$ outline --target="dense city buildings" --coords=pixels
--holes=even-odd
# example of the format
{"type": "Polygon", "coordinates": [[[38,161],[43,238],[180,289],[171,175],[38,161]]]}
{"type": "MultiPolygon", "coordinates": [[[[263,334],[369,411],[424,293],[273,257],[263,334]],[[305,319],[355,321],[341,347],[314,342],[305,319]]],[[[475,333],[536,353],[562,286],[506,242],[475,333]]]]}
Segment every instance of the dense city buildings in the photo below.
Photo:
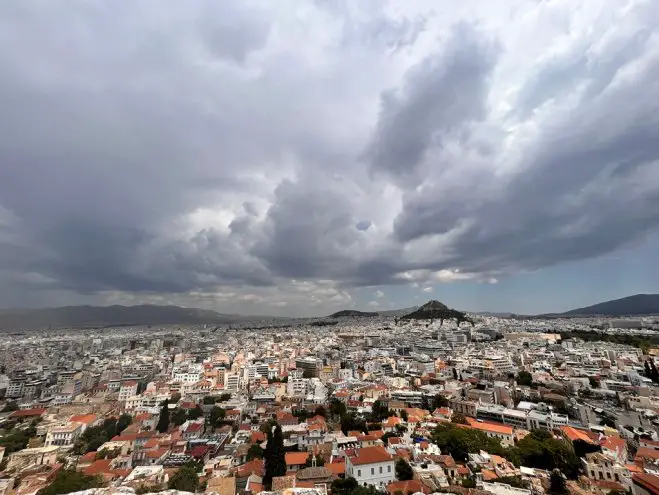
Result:
{"type": "Polygon", "coordinates": [[[220,326],[188,326],[16,331],[5,334],[1,355],[0,461],[3,493],[32,494],[50,485],[59,476],[99,476],[102,485],[144,491],[186,486],[179,472],[195,480],[191,489],[208,493],[260,493],[308,490],[312,493],[357,493],[361,490],[410,493],[456,492],[473,489],[499,494],[551,493],[556,482],[573,493],[650,492],[659,484],[659,376],[654,363],[653,333],[658,323],[650,317],[637,329],[604,319],[518,319],[470,314],[470,321],[405,320],[397,316],[333,318],[220,326]]]}

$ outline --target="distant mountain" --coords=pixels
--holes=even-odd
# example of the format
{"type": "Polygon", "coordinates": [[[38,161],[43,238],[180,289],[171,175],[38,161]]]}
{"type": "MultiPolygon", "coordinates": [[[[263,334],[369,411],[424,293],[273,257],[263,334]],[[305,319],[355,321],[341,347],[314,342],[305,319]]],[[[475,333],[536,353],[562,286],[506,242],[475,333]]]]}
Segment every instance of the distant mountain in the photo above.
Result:
{"type": "Polygon", "coordinates": [[[659,314],[659,294],[638,294],[632,296],[604,302],[590,306],[569,311],[553,316],[594,316],[598,315],[605,316],[638,316],[659,314]]]}
{"type": "Polygon", "coordinates": [[[439,320],[442,322],[448,319],[455,319],[459,325],[462,322],[470,322],[473,326],[473,321],[462,312],[449,308],[444,304],[436,300],[431,300],[414,311],[401,317],[401,320],[439,320]]]}
{"type": "Polygon", "coordinates": [[[0,310],[0,328],[6,330],[21,330],[45,328],[95,328],[113,326],[180,324],[221,324],[242,322],[254,317],[222,314],[209,310],[171,306],[144,305],[132,306],[74,306],[38,309],[0,310]]]}
{"type": "Polygon", "coordinates": [[[334,313],[328,317],[331,318],[348,317],[376,317],[380,315],[376,312],[365,312],[354,310],[344,310],[334,313]]]}
{"type": "Polygon", "coordinates": [[[419,308],[417,307],[419,306],[412,306],[412,307],[390,310],[379,311],[380,316],[399,317],[414,311],[419,308]]]}

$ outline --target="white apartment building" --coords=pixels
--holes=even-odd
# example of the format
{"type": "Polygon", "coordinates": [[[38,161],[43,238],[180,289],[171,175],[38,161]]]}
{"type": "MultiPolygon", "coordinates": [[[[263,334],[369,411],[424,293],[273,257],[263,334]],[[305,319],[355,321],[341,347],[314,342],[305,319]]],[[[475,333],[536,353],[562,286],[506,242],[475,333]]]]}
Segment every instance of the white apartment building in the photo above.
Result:
{"type": "Polygon", "coordinates": [[[289,376],[287,387],[287,396],[292,397],[307,396],[307,390],[308,380],[303,378],[294,378],[289,376]]]}
{"type": "Polygon", "coordinates": [[[183,370],[179,370],[175,372],[173,377],[174,381],[185,383],[196,383],[201,380],[203,375],[200,371],[183,370]]]}
{"type": "Polygon", "coordinates": [[[356,449],[354,456],[350,456],[346,458],[346,475],[354,477],[361,486],[366,486],[370,485],[383,490],[390,482],[395,481],[395,469],[393,457],[381,446],[373,446],[356,449]]]}
{"type": "Polygon", "coordinates": [[[237,392],[240,388],[241,379],[240,381],[240,375],[235,373],[225,373],[224,378],[224,386],[227,391],[237,392]]]}
{"type": "Polygon", "coordinates": [[[339,369],[338,371],[339,379],[344,380],[352,380],[353,378],[353,370],[349,368],[345,368],[347,369],[339,369]]]}
{"type": "Polygon", "coordinates": [[[136,395],[138,388],[138,383],[135,381],[128,381],[123,383],[119,390],[118,401],[122,402],[126,402],[128,398],[136,395]]]}
{"type": "Polygon", "coordinates": [[[75,422],[64,425],[51,428],[46,435],[45,444],[46,447],[55,446],[66,448],[71,448],[77,439],[81,434],[84,426],[80,423],[75,422]]]}
{"type": "Polygon", "coordinates": [[[22,397],[25,381],[23,380],[11,380],[8,385],[5,393],[5,397],[10,398],[18,398],[22,397]]]}

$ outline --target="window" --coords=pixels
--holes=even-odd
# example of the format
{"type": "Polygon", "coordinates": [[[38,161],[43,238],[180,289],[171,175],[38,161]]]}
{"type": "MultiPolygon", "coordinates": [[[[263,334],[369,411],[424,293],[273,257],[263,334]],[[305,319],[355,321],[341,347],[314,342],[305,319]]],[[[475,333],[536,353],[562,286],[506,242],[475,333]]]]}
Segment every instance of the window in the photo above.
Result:
{"type": "Polygon", "coordinates": [[[379,468],[379,473],[381,474],[383,473],[383,469],[381,465],[379,468]]]}
{"type": "Polygon", "coordinates": [[[358,470],[357,473],[358,473],[358,477],[361,477],[361,470],[358,470]]]}
{"type": "Polygon", "coordinates": [[[375,469],[373,468],[371,468],[371,475],[374,475],[375,473],[375,469]]]}
{"type": "Polygon", "coordinates": [[[391,465],[389,465],[388,467],[388,471],[390,474],[391,470],[391,465]]]}

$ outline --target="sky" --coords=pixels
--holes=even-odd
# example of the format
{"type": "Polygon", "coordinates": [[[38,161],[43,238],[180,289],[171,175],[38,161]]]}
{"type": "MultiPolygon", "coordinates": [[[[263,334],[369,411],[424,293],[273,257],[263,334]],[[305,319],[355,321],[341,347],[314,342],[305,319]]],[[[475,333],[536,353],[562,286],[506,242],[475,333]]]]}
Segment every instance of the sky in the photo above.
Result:
{"type": "Polygon", "coordinates": [[[347,308],[369,310],[408,307],[434,298],[460,310],[529,313],[561,311],[627,295],[659,291],[659,3],[652,0],[361,0],[212,0],[107,2],[103,0],[0,1],[0,307],[37,307],[76,304],[172,304],[208,308],[227,313],[312,316],[347,308]]]}

